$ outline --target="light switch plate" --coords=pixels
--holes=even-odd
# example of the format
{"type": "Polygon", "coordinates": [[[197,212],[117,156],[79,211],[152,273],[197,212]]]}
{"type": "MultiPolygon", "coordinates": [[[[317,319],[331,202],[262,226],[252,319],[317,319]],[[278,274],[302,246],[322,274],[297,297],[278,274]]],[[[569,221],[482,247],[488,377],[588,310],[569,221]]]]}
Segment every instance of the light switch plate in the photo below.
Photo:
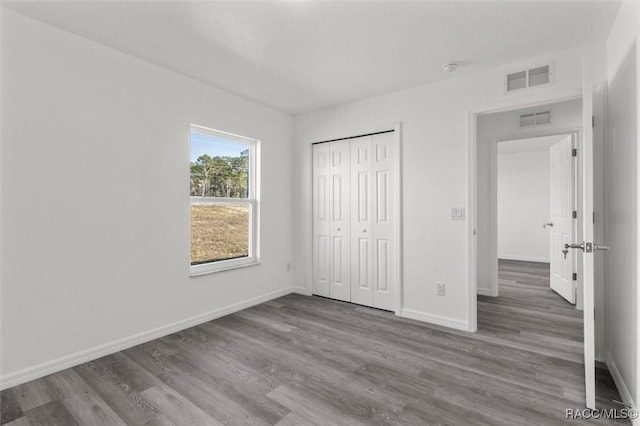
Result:
{"type": "Polygon", "coordinates": [[[455,208],[451,208],[451,220],[464,220],[465,218],[465,208],[461,207],[453,207],[455,208]]]}

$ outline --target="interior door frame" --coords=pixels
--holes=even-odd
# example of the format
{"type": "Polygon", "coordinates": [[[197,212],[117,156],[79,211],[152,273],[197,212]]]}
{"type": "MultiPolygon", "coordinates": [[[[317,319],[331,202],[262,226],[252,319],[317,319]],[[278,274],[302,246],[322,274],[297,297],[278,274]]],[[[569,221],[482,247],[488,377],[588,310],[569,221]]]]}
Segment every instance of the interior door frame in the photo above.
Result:
{"type": "MultiPolygon", "coordinates": [[[[478,117],[486,114],[511,111],[518,109],[541,106],[566,101],[582,99],[582,91],[577,92],[569,96],[552,96],[539,100],[532,100],[536,97],[526,98],[514,98],[505,100],[502,104],[481,105],[467,110],[467,128],[468,132],[467,139],[467,161],[468,177],[467,196],[468,212],[467,235],[468,277],[469,298],[467,303],[468,319],[468,331],[477,332],[477,284],[478,252],[476,235],[477,231],[477,200],[478,196],[477,179],[477,125],[478,117]]],[[[494,252],[497,260],[497,249],[491,254],[493,259],[494,252]]],[[[495,270],[496,278],[492,281],[497,281],[497,269],[495,270]]]]}
{"type": "MultiPolygon", "coordinates": [[[[393,131],[393,143],[396,149],[396,184],[394,190],[394,197],[396,205],[396,222],[394,226],[394,233],[396,248],[394,259],[396,266],[396,270],[394,278],[394,314],[400,317],[402,309],[403,276],[402,249],[402,244],[403,240],[402,235],[402,121],[386,124],[374,124],[328,135],[325,137],[317,138],[310,145],[310,161],[313,166],[313,152],[312,147],[314,144],[344,139],[348,139],[375,133],[379,133],[387,131],[393,131]]],[[[312,206],[310,219],[311,221],[311,244],[310,251],[312,260],[314,255],[313,232],[313,208],[312,206]]],[[[313,295],[313,283],[311,269],[308,274],[310,277],[309,282],[311,283],[310,294],[313,295]]],[[[311,184],[310,193],[313,194],[313,178],[311,184]]],[[[310,172],[313,173],[313,167],[310,172]]]]}
{"type": "MultiPolygon", "coordinates": [[[[494,263],[491,273],[490,291],[487,295],[493,297],[498,297],[499,293],[498,266],[498,221],[497,217],[498,203],[498,187],[497,177],[498,165],[498,150],[497,145],[502,142],[514,141],[519,139],[507,138],[496,138],[492,140],[491,149],[491,186],[490,190],[491,196],[491,206],[492,210],[491,219],[491,229],[490,233],[491,243],[491,258],[494,263]]],[[[574,224],[574,233],[576,241],[581,241],[582,225],[582,217],[581,213],[582,207],[580,198],[581,190],[581,164],[580,157],[582,138],[582,127],[570,127],[551,130],[543,130],[535,133],[535,136],[530,136],[523,139],[529,139],[539,137],[569,135],[575,138],[575,144],[574,148],[578,148],[578,155],[575,166],[573,180],[573,193],[575,210],[579,211],[577,220],[574,224]]],[[[574,258],[574,271],[577,272],[577,268],[581,261],[580,257],[581,253],[576,251],[574,258]]],[[[581,293],[580,289],[582,285],[583,275],[578,273],[578,284],[577,300],[580,299],[581,293]]],[[[580,308],[582,303],[576,302],[576,307],[580,308]]],[[[513,110],[512,108],[502,112],[513,110]]]]}

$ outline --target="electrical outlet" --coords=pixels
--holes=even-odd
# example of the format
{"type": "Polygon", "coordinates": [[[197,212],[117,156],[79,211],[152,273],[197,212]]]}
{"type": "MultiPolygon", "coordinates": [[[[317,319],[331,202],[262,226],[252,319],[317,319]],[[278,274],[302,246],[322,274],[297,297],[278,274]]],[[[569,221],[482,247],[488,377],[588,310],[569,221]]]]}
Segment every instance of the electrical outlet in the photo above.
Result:
{"type": "Polygon", "coordinates": [[[436,295],[439,296],[445,296],[445,283],[443,282],[436,282],[436,295]]]}
{"type": "Polygon", "coordinates": [[[291,271],[292,265],[290,261],[286,263],[286,271],[289,272],[291,271]]]}

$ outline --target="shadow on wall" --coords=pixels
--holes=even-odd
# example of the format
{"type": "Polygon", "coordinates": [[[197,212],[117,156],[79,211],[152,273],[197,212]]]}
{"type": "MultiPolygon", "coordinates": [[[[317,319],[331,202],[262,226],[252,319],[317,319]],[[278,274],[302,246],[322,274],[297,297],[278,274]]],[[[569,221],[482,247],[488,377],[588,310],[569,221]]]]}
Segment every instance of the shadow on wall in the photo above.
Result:
{"type": "Polygon", "coordinates": [[[638,368],[638,305],[637,271],[638,247],[637,235],[638,195],[638,149],[636,44],[633,43],[609,83],[608,94],[608,127],[605,146],[605,240],[612,249],[606,254],[605,269],[607,316],[607,346],[610,358],[637,403],[639,389],[632,389],[638,380],[636,376],[638,368]]]}

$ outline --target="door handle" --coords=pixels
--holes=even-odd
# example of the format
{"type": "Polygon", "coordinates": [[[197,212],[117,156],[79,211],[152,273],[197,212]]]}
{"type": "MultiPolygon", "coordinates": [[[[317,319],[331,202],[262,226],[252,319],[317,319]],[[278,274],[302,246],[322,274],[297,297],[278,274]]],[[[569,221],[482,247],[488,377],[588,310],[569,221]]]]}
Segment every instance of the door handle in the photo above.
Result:
{"type": "Polygon", "coordinates": [[[564,259],[566,260],[569,249],[580,249],[584,251],[584,243],[578,244],[566,244],[565,242],[564,247],[564,248],[562,251],[564,259]]]}
{"type": "MultiPolygon", "coordinates": [[[[592,253],[597,250],[608,251],[611,247],[603,245],[598,245],[591,242],[584,242],[580,244],[564,244],[564,248],[563,252],[569,249],[580,249],[584,252],[588,253],[592,253]]],[[[565,256],[566,258],[566,253],[565,256]]]]}
{"type": "Polygon", "coordinates": [[[564,248],[565,250],[572,249],[579,249],[583,251],[585,250],[584,243],[577,244],[573,243],[571,244],[564,244],[564,248]]]}
{"type": "Polygon", "coordinates": [[[543,229],[546,229],[547,226],[552,227],[554,226],[553,222],[547,222],[549,223],[544,223],[543,225],[543,229]]]}

